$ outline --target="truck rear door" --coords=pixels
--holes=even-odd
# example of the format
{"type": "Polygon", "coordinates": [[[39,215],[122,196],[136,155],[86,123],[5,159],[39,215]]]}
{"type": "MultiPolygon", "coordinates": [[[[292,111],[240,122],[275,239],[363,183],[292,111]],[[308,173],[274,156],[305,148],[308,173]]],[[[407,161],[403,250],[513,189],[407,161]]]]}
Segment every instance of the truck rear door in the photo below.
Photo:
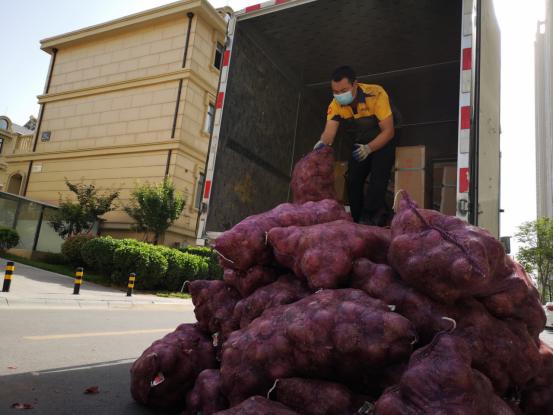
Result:
{"type": "Polygon", "coordinates": [[[499,234],[500,191],[500,33],[495,14],[492,0],[464,0],[462,21],[460,94],[458,167],[457,216],[471,223],[487,229],[495,236],[499,234]]]}
{"type": "Polygon", "coordinates": [[[476,100],[476,125],[474,149],[478,151],[474,153],[477,180],[472,189],[476,202],[472,207],[472,214],[475,224],[488,230],[495,236],[499,237],[500,191],[500,59],[500,32],[493,5],[493,0],[480,0],[477,4],[477,20],[478,28],[476,41],[479,58],[476,63],[478,72],[475,88],[476,100]]]}

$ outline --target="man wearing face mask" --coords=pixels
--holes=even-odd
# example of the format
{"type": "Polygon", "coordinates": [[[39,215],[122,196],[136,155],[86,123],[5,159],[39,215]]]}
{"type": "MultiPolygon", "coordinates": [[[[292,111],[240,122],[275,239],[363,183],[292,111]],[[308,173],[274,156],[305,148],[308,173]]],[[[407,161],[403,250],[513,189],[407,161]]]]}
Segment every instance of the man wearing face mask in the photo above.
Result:
{"type": "Polygon", "coordinates": [[[345,130],[355,143],[348,165],[347,186],[351,212],[354,222],[360,222],[364,205],[364,183],[369,174],[369,184],[366,197],[369,222],[364,219],[364,223],[381,226],[385,224],[388,214],[385,202],[385,195],[395,157],[395,139],[394,118],[386,91],[379,85],[358,83],[353,69],[347,66],[336,68],[332,76],[331,85],[334,97],[328,108],[326,126],[314,149],[332,145],[340,124],[344,124],[345,130]]]}

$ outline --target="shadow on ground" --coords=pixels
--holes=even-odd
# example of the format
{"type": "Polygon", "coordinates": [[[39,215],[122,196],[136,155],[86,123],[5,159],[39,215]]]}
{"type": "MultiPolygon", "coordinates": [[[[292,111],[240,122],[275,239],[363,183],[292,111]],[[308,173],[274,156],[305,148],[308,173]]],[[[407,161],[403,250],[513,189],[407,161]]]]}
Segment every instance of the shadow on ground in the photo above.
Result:
{"type": "Polygon", "coordinates": [[[0,376],[0,414],[16,414],[21,412],[11,408],[12,403],[28,403],[33,406],[33,410],[25,413],[37,415],[130,415],[147,415],[160,414],[164,412],[150,410],[135,403],[129,392],[129,372],[132,362],[111,361],[89,366],[70,367],[13,375],[0,376]],[[84,390],[92,386],[98,386],[99,394],[85,394],[84,390]]]}

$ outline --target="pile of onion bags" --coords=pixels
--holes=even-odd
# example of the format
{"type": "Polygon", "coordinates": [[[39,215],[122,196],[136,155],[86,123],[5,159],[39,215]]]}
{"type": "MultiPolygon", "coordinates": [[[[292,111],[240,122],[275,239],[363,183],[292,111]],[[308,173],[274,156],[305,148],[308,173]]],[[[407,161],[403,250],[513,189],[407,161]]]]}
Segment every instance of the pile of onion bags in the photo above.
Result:
{"type": "Polygon", "coordinates": [[[499,318],[511,318],[519,320],[527,326],[529,333],[533,338],[537,338],[540,332],[542,332],[546,323],[546,316],[541,304],[539,294],[532,281],[520,264],[514,262],[513,265],[514,272],[508,277],[503,282],[498,288],[498,292],[494,294],[478,298],[492,314],[499,318]]]}
{"type": "Polygon", "coordinates": [[[391,224],[392,238],[388,255],[389,263],[400,275],[402,279],[428,296],[440,302],[452,303],[461,298],[496,293],[504,286],[504,280],[513,273],[512,263],[507,256],[501,243],[484,229],[470,225],[458,218],[444,215],[436,211],[421,209],[402,190],[396,213],[391,224]]]}
{"type": "Polygon", "coordinates": [[[536,339],[528,333],[527,326],[522,321],[513,319],[499,319],[492,315],[482,303],[475,299],[470,298],[458,301],[453,304],[442,304],[427,297],[401,280],[390,266],[382,264],[376,264],[366,259],[361,259],[355,262],[351,286],[363,290],[371,296],[382,300],[397,312],[411,321],[419,336],[418,345],[426,344],[439,332],[447,330],[456,329],[452,334],[465,339],[471,346],[472,365],[489,377],[498,393],[503,393],[514,387],[522,388],[539,371],[540,357],[536,339]]]}
{"type": "Polygon", "coordinates": [[[508,415],[514,413],[506,403],[494,393],[491,383],[485,376],[471,367],[471,356],[468,345],[461,339],[443,332],[437,335],[430,344],[414,352],[410,359],[408,369],[402,376],[399,384],[386,390],[376,403],[375,415],[435,415],[440,414],[497,415],[508,415]]]}
{"type": "Polygon", "coordinates": [[[273,282],[277,277],[277,270],[272,268],[258,265],[256,265],[245,271],[236,270],[229,268],[225,269],[223,278],[226,284],[235,288],[239,292],[242,297],[247,297],[257,289],[273,282]]]}
{"type": "Polygon", "coordinates": [[[274,248],[275,258],[280,265],[292,270],[296,276],[307,280],[310,287],[314,289],[342,287],[348,280],[354,259],[365,257],[380,263],[386,263],[388,247],[390,243],[390,232],[384,228],[362,225],[347,221],[341,220],[328,223],[309,226],[291,226],[272,229],[268,235],[268,241],[274,248]]]}
{"type": "Polygon", "coordinates": [[[416,335],[410,322],[400,315],[390,312],[388,306],[379,300],[371,298],[361,290],[351,289],[322,290],[297,302],[267,310],[247,327],[231,334],[223,348],[221,371],[223,391],[233,406],[250,396],[267,393],[275,380],[287,377],[304,377],[326,379],[347,383],[361,382],[365,376],[371,376],[386,366],[402,360],[411,354],[416,335]]]}
{"type": "Polygon", "coordinates": [[[335,161],[333,149],[329,146],[312,151],[296,163],[292,174],[291,187],[294,203],[301,204],[310,201],[317,201],[336,198],[334,183],[334,163],[335,161]]]}
{"type": "Polygon", "coordinates": [[[272,247],[267,243],[267,232],[276,227],[283,227],[295,225],[302,226],[331,222],[337,220],[352,220],[350,215],[339,202],[329,199],[316,202],[309,202],[300,205],[287,203],[281,204],[267,212],[248,217],[217,238],[214,245],[215,250],[220,254],[220,262],[225,267],[245,271],[254,265],[266,265],[271,263],[273,259],[272,247]]]}
{"type": "Polygon", "coordinates": [[[411,321],[418,334],[421,344],[427,344],[437,332],[452,329],[453,321],[449,318],[451,307],[439,303],[425,296],[401,280],[391,267],[385,264],[377,264],[366,258],[362,258],[355,261],[353,265],[352,278],[350,283],[351,287],[363,290],[370,296],[381,300],[390,306],[393,310],[411,321]]]}
{"type": "Polygon", "coordinates": [[[280,403],[266,399],[260,396],[254,396],[247,399],[238,405],[230,409],[215,413],[218,415],[299,415],[298,413],[293,411],[280,403]]]}
{"type": "Polygon", "coordinates": [[[200,331],[196,325],[182,324],[173,332],[168,334],[148,347],[134,363],[130,369],[131,379],[131,394],[136,401],[147,406],[164,409],[180,408],[184,405],[186,391],[192,388],[199,373],[206,369],[216,368],[217,364],[211,338],[200,331]]]}
{"type": "Polygon", "coordinates": [[[367,405],[366,398],[355,394],[342,384],[311,379],[295,378],[278,379],[273,389],[271,395],[277,401],[291,408],[302,415],[351,415],[357,413],[364,413],[362,408],[367,405]]]}
{"type": "Polygon", "coordinates": [[[186,409],[182,415],[198,415],[199,413],[203,415],[211,415],[217,412],[228,408],[228,403],[226,398],[221,392],[221,381],[219,369],[206,369],[199,374],[194,385],[193,389],[188,392],[186,400],[186,409]]]}
{"type": "Polygon", "coordinates": [[[525,387],[522,392],[521,401],[520,405],[523,411],[527,415],[540,415],[547,414],[549,415],[553,413],[553,394],[552,389],[553,367],[553,353],[551,347],[541,342],[540,349],[541,363],[539,373],[525,387]]]}
{"type": "Polygon", "coordinates": [[[209,334],[217,334],[219,343],[222,343],[230,333],[238,328],[238,323],[232,319],[233,311],[236,304],[241,298],[238,292],[233,288],[225,284],[225,282],[220,280],[197,280],[189,283],[188,290],[191,295],[193,303],[195,307],[194,312],[198,322],[198,327],[203,331],[209,334]]]}
{"type": "Polygon", "coordinates": [[[469,344],[472,361],[472,366],[487,376],[499,394],[504,394],[510,389],[522,387],[538,374],[541,364],[541,359],[537,341],[530,336],[524,323],[516,320],[504,320],[498,319],[491,315],[479,301],[472,299],[468,299],[456,305],[450,316],[455,319],[457,326],[453,334],[462,338],[469,344]]]}
{"type": "MultiPolygon", "coordinates": [[[[552,410],[552,350],[540,342],[538,336],[544,327],[545,315],[532,280],[519,265],[506,256],[500,243],[486,231],[440,213],[419,208],[403,193],[390,230],[355,224],[339,203],[332,199],[280,205],[268,212],[249,217],[219,237],[215,244],[225,270],[223,281],[195,281],[188,284],[199,324],[184,326],[153,345],[134,364],[132,374],[132,392],[135,399],[150,406],[182,411],[186,399],[185,415],[234,414],[365,415],[468,414],[550,414],[552,410]]],[[[304,197],[318,199],[310,189],[319,173],[307,163],[329,163],[328,154],[315,152],[297,165],[294,187],[304,186],[304,197]]]]}
{"type": "Polygon", "coordinates": [[[249,296],[237,302],[234,311],[233,320],[237,322],[241,328],[247,327],[253,320],[261,315],[264,310],[287,304],[293,303],[311,294],[311,293],[302,281],[289,275],[284,275],[274,282],[257,290],[249,296]]]}

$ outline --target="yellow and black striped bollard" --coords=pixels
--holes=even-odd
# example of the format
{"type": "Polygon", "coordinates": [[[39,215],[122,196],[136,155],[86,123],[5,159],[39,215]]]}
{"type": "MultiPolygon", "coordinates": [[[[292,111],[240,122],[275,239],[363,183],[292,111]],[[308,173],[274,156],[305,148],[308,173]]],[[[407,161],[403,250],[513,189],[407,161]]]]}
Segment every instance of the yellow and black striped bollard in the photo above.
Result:
{"type": "Polygon", "coordinates": [[[75,274],[74,289],[73,294],[78,296],[82,283],[84,271],[82,267],[78,267],[76,270],[75,274]]]}
{"type": "Polygon", "coordinates": [[[134,273],[130,273],[129,277],[128,284],[127,296],[131,296],[134,288],[136,278],[136,274],[134,273]]]}
{"type": "Polygon", "coordinates": [[[6,265],[5,274],[2,292],[9,292],[12,278],[13,272],[15,268],[14,262],[10,261],[8,261],[6,265]]]}

